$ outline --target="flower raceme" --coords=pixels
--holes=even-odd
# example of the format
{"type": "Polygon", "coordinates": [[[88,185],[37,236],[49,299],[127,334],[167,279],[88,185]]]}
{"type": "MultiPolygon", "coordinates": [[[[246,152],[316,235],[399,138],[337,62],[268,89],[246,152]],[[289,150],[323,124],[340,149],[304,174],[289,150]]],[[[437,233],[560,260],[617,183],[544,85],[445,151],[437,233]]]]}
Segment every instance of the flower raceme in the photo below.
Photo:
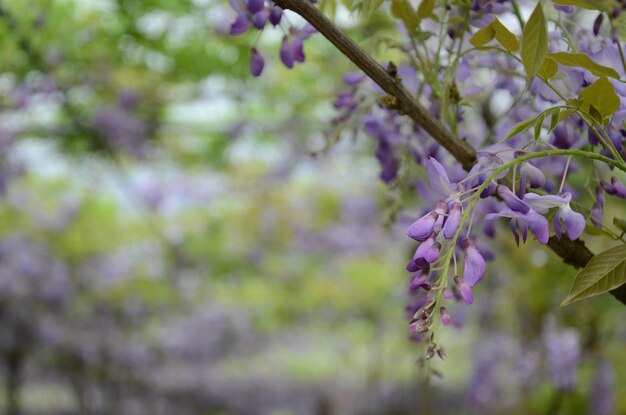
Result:
{"type": "MultiPolygon", "coordinates": [[[[262,0],[231,0],[230,5],[237,14],[229,30],[230,35],[240,35],[246,33],[252,26],[259,31],[263,31],[268,22],[275,27],[286,21],[282,18],[283,14],[283,10],[270,1],[262,0]]],[[[296,62],[301,63],[305,61],[304,48],[303,49],[304,41],[317,31],[309,24],[300,29],[293,27],[288,27],[288,35],[283,36],[279,53],[280,60],[289,69],[293,68],[296,62]]],[[[254,45],[251,49],[250,62],[251,74],[256,77],[260,76],[265,66],[265,60],[254,45]]]]}
{"type": "MultiPolygon", "coordinates": [[[[493,221],[499,218],[507,218],[514,237],[519,246],[520,238],[526,243],[529,229],[540,243],[547,244],[550,233],[550,226],[546,214],[553,212],[553,225],[556,236],[559,240],[564,232],[570,240],[578,239],[583,233],[586,221],[584,216],[571,208],[572,193],[568,192],[542,195],[526,191],[526,187],[519,187],[520,194],[515,192],[505,185],[496,183],[495,178],[504,178],[506,173],[494,173],[495,169],[515,159],[515,151],[505,151],[512,156],[509,160],[500,148],[497,154],[489,154],[483,159],[487,172],[477,169],[469,173],[467,178],[456,183],[451,181],[443,165],[431,156],[426,165],[430,187],[440,198],[435,208],[414,221],[407,230],[407,235],[420,243],[406,269],[413,274],[410,285],[410,292],[415,296],[423,298],[416,304],[410,323],[410,331],[418,338],[423,338],[430,330],[434,330],[434,323],[440,319],[446,326],[455,321],[454,310],[443,305],[446,300],[462,301],[469,305],[474,301],[472,288],[482,280],[486,270],[486,262],[492,255],[488,249],[481,252],[480,234],[470,236],[470,228],[476,229],[483,225],[485,237],[493,238],[493,221]],[[448,287],[448,273],[452,262],[457,272],[457,258],[463,257],[461,272],[453,278],[453,283],[448,287]],[[490,200],[482,200],[482,189],[492,188],[490,200]]],[[[540,170],[525,160],[514,167],[520,172],[520,180],[525,181],[528,177],[530,187],[542,187],[546,180],[540,170]]],[[[613,180],[598,187],[611,194],[620,194],[619,182],[613,180]]]]}

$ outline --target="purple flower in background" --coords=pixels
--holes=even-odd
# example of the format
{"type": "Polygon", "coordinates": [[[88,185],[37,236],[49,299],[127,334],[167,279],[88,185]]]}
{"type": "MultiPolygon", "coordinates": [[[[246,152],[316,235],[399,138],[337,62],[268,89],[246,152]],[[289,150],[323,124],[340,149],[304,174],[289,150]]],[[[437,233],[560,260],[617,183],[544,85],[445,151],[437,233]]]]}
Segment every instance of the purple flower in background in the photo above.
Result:
{"type": "Polygon", "coordinates": [[[261,11],[264,7],[264,0],[248,0],[247,5],[248,10],[253,14],[255,14],[261,11]]]}
{"type": "Polygon", "coordinates": [[[239,35],[245,33],[248,29],[250,25],[250,21],[245,13],[238,13],[235,20],[231,25],[229,33],[232,35],[239,35]]]}
{"type": "Polygon", "coordinates": [[[547,356],[549,374],[552,380],[559,389],[566,390],[570,390],[574,388],[577,380],[577,374],[581,356],[580,341],[579,336],[577,331],[573,329],[560,329],[554,327],[544,330],[543,338],[547,356]]]}
{"type": "Polygon", "coordinates": [[[104,140],[109,147],[118,151],[137,156],[143,155],[146,145],[146,141],[148,128],[145,122],[130,112],[118,107],[105,107],[97,110],[94,114],[91,121],[92,127],[104,140]]]}
{"type": "Polygon", "coordinates": [[[286,34],[282,39],[280,51],[280,58],[283,63],[286,67],[290,69],[294,67],[295,54],[293,46],[286,34]]]}
{"type": "Polygon", "coordinates": [[[258,77],[262,72],[264,68],[264,59],[262,55],[258,52],[256,48],[252,48],[251,53],[251,59],[250,63],[251,73],[253,76],[258,77]]]}
{"type": "Polygon", "coordinates": [[[613,366],[609,360],[602,360],[596,367],[595,373],[591,381],[590,388],[589,413],[596,415],[611,415],[616,413],[615,380],[615,375],[613,366]]]}
{"type": "Polygon", "coordinates": [[[270,23],[274,26],[276,26],[280,23],[283,13],[283,9],[277,6],[274,6],[270,8],[269,19],[270,23]]]}
{"type": "Polygon", "coordinates": [[[268,9],[264,9],[252,16],[252,23],[255,28],[259,30],[262,30],[266,24],[268,20],[270,14],[270,10],[268,9]]]}
{"type": "Polygon", "coordinates": [[[617,180],[616,176],[612,176],[610,184],[604,181],[601,183],[604,190],[608,194],[617,196],[621,198],[626,198],[626,186],[617,180]]]}
{"type": "Polygon", "coordinates": [[[601,184],[597,185],[595,190],[596,200],[592,208],[590,217],[592,224],[596,226],[601,228],[603,225],[603,212],[605,200],[604,199],[604,188],[601,184]]]}

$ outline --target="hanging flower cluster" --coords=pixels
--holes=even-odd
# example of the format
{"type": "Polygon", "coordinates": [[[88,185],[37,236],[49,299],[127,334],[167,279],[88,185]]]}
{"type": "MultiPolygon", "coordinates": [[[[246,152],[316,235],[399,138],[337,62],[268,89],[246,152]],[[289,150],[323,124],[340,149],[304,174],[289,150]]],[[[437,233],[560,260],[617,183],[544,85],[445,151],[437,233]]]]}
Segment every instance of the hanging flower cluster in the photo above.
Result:
{"type": "MultiPolygon", "coordinates": [[[[229,35],[240,35],[245,33],[252,27],[262,32],[268,23],[275,27],[280,26],[286,33],[282,39],[279,55],[282,62],[289,69],[293,68],[296,62],[301,63],[305,62],[304,47],[304,41],[317,31],[309,23],[302,28],[297,28],[289,25],[283,17],[283,9],[275,5],[271,1],[259,0],[230,0],[230,5],[237,14],[235,19],[230,28],[229,35]]],[[[250,65],[251,74],[256,77],[260,76],[265,66],[265,59],[254,45],[251,49],[250,65]]]]}

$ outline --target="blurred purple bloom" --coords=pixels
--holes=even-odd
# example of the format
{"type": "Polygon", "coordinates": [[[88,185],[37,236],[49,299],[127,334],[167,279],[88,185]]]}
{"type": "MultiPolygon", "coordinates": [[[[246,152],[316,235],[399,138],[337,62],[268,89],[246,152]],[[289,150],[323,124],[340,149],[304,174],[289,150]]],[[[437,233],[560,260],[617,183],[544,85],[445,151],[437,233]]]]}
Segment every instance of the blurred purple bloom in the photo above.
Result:
{"type": "Polygon", "coordinates": [[[264,59],[262,55],[258,52],[256,48],[252,48],[251,55],[250,68],[251,66],[251,72],[253,76],[258,77],[262,72],[264,68],[264,59]]]}
{"type": "Polygon", "coordinates": [[[255,14],[262,10],[264,6],[264,0],[248,0],[247,5],[248,10],[253,14],[255,14]]]}
{"type": "Polygon", "coordinates": [[[604,360],[596,365],[595,373],[591,381],[590,390],[589,413],[596,415],[611,415],[616,413],[615,384],[615,372],[610,361],[604,360]]]}
{"type": "Polygon", "coordinates": [[[274,26],[276,26],[280,23],[283,13],[283,9],[277,6],[273,6],[270,10],[269,19],[270,23],[274,26]]]}
{"type": "Polygon", "coordinates": [[[259,30],[262,30],[267,22],[268,19],[270,14],[270,10],[266,8],[267,9],[263,9],[257,13],[252,17],[252,23],[255,28],[259,30]]]}
{"type": "Polygon", "coordinates": [[[249,19],[245,13],[239,13],[236,17],[235,21],[231,24],[230,31],[229,30],[230,35],[239,35],[244,33],[248,30],[250,23],[249,19]]]}
{"type": "Polygon", "coordinates": [[[626,198],[626,186],[617,180],[616,176],[612,176],[610,184],[606,182],[602,182],[602,186],[605,192],[611,195],[617,196],[621,198],[626,198]]]}
{"type": "Polygon", "coordinates": [[[543,338],[546,349],[549,373],[553,381],[559,389],[566,390],[570,390],[574,388],[576,383],[578,367],[580,363],[581,353],[581,348],[579,336],[577,331],[573,329],[559,329],[549,324],[544,330],[543,338]]]}
{"type": "Polygon", "coordinates": [[[288,37],[284,35],[281,43],[280,54],[280,58],[284,65],[289,69],[293,68],[294,64],[295,56],[295,52],[292,44],[288,37]]]}

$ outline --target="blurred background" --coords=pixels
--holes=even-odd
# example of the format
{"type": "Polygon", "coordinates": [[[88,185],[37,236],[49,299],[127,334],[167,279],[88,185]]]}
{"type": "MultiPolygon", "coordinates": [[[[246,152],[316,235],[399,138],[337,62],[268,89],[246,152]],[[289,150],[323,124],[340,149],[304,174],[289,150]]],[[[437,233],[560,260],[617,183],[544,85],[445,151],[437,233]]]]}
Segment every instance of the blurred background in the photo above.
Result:
{"type": "MultiPolygon", "coordinates": [[[[278,63],[279,30],[235,38],[226,34],[235,14],[226,2],[211,0],[1,0],[0,9],[0,412],[6,414],[356,415],[451,414],[479,413],[626,414],[626,308],[607,294],[561,309],[575,271],[532,241],[518,250],[509,234],[502,235],[495,263],[488,264],[488,277],[475,292],[475,304],[454,309],[455,327],[442,330],[448,360],[419,364],[424,351],[409,339],[404,306],[409,300],[405,264],[415,246],[403,236],[408,222],[396,209],[398,194],[380,182],[375,140],[355,131],[338,134],[328,150],[334,98],[343,87],[341,77],[354,68],[317,34],[306,45],[307,62],[290,71],[278,63]],[[265,50],[266,67],[261,80],[250,77],[249,56],[252,44],[265,50]]],[[[338,21],[373,52],[381,47],[367,36],[374,30],[393,37],[394,27],[384,13],[362,22],[337,11],[338,21]]]]}

